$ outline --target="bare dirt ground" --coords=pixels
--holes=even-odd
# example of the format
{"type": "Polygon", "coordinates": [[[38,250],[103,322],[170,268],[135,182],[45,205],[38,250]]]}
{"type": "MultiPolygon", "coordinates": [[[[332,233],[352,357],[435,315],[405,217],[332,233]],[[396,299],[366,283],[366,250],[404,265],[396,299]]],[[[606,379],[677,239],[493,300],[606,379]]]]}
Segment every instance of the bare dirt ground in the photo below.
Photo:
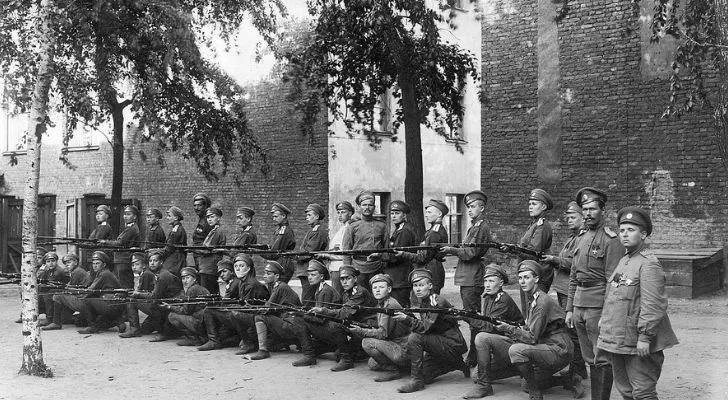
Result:
{"type": "MultiPolygon", "coordinates": [[[[45,360],[56,375],[50,379],[16,375],[22,360],[21,326],[12,322],[18,315],[19,302],[15,291],[0,298],[0,336],[4,344],[0,349],[0,399],[209,399],[223,397],[242,399],[278,399],[285,398],[308,399],[364,399],[376,393],[377,399],[457,399],[470,388],[471,380],[456,371],[441,377],[423,391],[412,394],[399,394],[396,390],[405,380],[383,383],[373,383],[374,372],[368,370],[365,363],[360,363],[352,370],[336,373],[328,371],[335,362],[320,359],[317,366],[298,368],[289,364],[300,355],[296,352],[274,353],[271,359],[253,362],[234,355],[236,349],[230,348],[202,353],[193,348],[176,346],[174,342],[150,343],[148,337],[121,340],[114,331],[93,335],[79,335],[73,325],[65,326],[63,330],[42,333],[45,360]]],[[[728,399],[728,294],[723,293],[696,300],[670,299],[670,317],[681,344],[666,351],[666,359],[658,390],[661,399],[728,399]]],[[[519,378],[510,378],[494,386],[497,398],[511,400],[528,398],[521,390],[519,378]]],[[[571,399],[570,394],[559,387],[544,392],[547,399],[571,399]]],[[[460,303],[456,288],[447,285],[443,294],[454,303],[460,303]]],[[[614,390],[611,399],[621,398],[614,390]]]]}

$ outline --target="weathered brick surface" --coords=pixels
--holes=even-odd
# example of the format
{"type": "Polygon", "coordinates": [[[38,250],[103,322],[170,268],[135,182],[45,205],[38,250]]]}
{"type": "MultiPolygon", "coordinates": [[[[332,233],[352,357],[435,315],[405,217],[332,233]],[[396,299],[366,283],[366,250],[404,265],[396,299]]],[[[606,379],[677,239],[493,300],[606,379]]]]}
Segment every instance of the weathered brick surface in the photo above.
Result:
{"type": "MultiPolygon", "coordinates": [[[[488,100],[482,110],[482,187],[490,195],[489,216],[494,231],[501,240],[516,240],[527,224],[527,196],[531,188],[542,187],[554,195],[556,206],[550,217],[552,221],[560,216],[566,205],[581,186],[596,186],[609,191],[609,221],[614,225],[616,211],[623,206],[636,205],[651,208],[655,224],[652,246],[667,248],[721,246],[728,231],[728,192],[726,188],[726,174],[713,138],[711,117],[705,112],[693,112],[680,120],[659,118],[669,99],[669,82],[665,79],[646,79],[640,74],[641,52],[639,10],[628,2],[615,0],[569,3],[571,10],[559,24],[563,141],[563,175],[561,184],[551,186],[540,183],[536,176],[537,128],[536,111],[537,104],[536,9],[533,1],[515,0],[507,4],[498,1],[483,25],[483,91],[488,100]]],[[[555,249],[560,246],[567,234],[564,224],[556,223],[555,249]]]]}
{"type": "Polygon", "coordinates": [[[129,143],[130,149],[127,154],[134,158],[125,160],[125,179],[123,196],[139,198],[143,206],[164,209],[175,204],[185,211],[184,227],[190,235],[198,219],[192,208],[192,198],[196,192],[205,192],[212,198],[213,204],[223,209],[222,228],[231,236],[234,231],[235,213],[237,207],[245,205],[253,208],[256,212],[253,223],[257,231],[259,243],[268,243],[275,228],[269,213],[272,202],[281,202],[294,211],[289,217],[298,241],[302,241],[307,229],[304,210],[308,203],[318,202],[326,209],[328,205],[327,144],[325,127],[320,126],[314,138],[303,137],[298,128],[299,119],[285,99],[286,87],[266,82],[250,88],[249,113],[249,122],[262,147],[267,151],[271,169],[267,175],[260,172],[260,164],[253,165],[248,173],[243,176],[238,187],[232,176],[225,177],[218,182],[207,182],[197,171],[193,163],[173,154],[166,154],[163,169],[152,156],[143,162],[138,155],[141,149],[148,154],[152,153],[150,146],[137,143],[129,143]]]}

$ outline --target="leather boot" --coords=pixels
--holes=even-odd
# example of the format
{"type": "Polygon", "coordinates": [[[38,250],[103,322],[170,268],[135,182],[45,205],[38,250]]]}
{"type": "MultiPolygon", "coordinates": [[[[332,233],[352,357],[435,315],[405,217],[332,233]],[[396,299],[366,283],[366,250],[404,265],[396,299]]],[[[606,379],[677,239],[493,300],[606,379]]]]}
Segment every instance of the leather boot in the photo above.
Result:
{"type": "Polygon", "coordinates": [[[611,365],[607,364],[606,365],[590,366],[591,390],[591,398],[594,400],[609,400],[613,382],[613,378],[611,365]]]}
{"type": "Polygon", "coordinates": [[[400,379],[403,375],[401,371],[397,370],[395,371],[386,371],[380,375],[374,378],[375,383],[376,382],[386,382],[400,379]]]}
{"type": "Polygon", "coordinates": [[[219,340],[219,332],[213,319],[211,314],[206,313],[204,315],[204,322],[206,329],[208,341],[204,344],[196,349],[200,351],[208,351],[221,348],[222,347],[219,340]]]}
{"type": "Polygon", "coordinates": [[[134,327],[130,327],[128,331],[119,334],[119,337],[124,338],[140,337],[141,335],[139,328],[134,327]]]}
{"type": "Polygon", "coordinates": [[[220,343],[212,340],[212,338],[205,343],[197,348],[198,351],[208,351],[212,350],[219,349],[222,347],[220,343]]]}
{"type": "Polygon", "coordinates": [[[299,340],[300,340],[301,347],[303,355],[302,357],[292,363],[292,365],[296,367],[305,366],[315,365],[317,362],[310,337],[307,335],[302,335],[299,340]]]}
{"type": "Polygon", "coordinates": [[[354,367],[352,356],[350,353],[341,353],[340,360],[331,369],[332,372],[337,372],[346,370],[350,369],[354,367]]]}
{"type": "Polygon", "coordinates": [[[526,387],[528,391],[529,396],[529,400],[543,400],[543,396],[536,379],[533,366],[531,363],[518,363],[516,365],[519,371],[523,377],[526,383],[526,387]]]}
{"type": "Polygon", "coordinates": [[[424,383],[421,379],[413,378],[410,382],[405,385],[398,388],[398,392],[403,393],[410,393],[422,390],[426,387],[424,383]]]}
{"type": "Polygon", "coordinates": [[[568,390],[572,392],[573,398],[578,399],[584,397],[585,392],[585,388],[582,384],[582,377],[577,373],[575,373],[574,369],[570,368],[568,375],[561,377],[565,380],[563,387],[568,390]]]}
{"type": "Polygon", "coordinates": [[[490,383],[481,384],[477,382],[471,389],[471,390],[464,394],[461,398],[467,399],[480,398],[488,396],[494,393],[493,389],[490,383]]]}
{"type": "MultiPolygon", "coordinates": [[[[257,334],[257,338],[259,345],[258,351],[249,357],[252,360],[260,360],[271,357],[267,347],[267,327],[264,322],[260,321],[255,322],[255,326],[257,334]]],[[[242,352],[242,348],[239,353],[246,354],[242,352]]]]}
{"type": "Polygon", "coordinates": [[[45,331],[52,330],[58,330],[62,329],[62,326],[58,324],[54,323],[51,323],[51,324],[41,327],[41,329],[45,331]]]}

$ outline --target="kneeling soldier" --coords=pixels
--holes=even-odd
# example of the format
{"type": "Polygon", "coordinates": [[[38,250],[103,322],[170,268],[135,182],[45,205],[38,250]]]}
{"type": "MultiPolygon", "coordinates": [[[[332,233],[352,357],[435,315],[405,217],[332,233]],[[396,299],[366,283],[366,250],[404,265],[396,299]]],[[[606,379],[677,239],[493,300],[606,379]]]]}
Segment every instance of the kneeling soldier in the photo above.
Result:
{"type": "MultiPolygon", "coordinates": [[[[82,306],[80,311],[84,314],[89,324],[87,328],[77,331],[82,334],[93,334],[115,323],[118,323],[119,332],[123,333],[127,326],[121,320],[123,310],[122,306],[112,304],[107,300],[113,297],[113,294],[105,294],[98,296],[94,294],[89,294],[83,301],[82,306]]],[[[92,256],[92,266],[96,275],[95,279],[88,288],[90,291],[95,290],[104,290],[117,289],[121,288],[121,284],[115,274],[109,270],[110,260],[106,253],[99,251],[95,251],[92,256]]]]}
{"type": "MultiPolygon", "coordinates": [[[[284,313],[260,315],[255,315],[255,324],[258,340],[258,351],[254,354],[250,356],[250,360],[261,360],[270,357],[268,343],[268,332],[272,332],[274,340],[282,342],[295,339],[296,335],[290,313],[284,313]]],[[[277,261],[267,261],[264,270],[263,279],[271,294],[264,307],[301,307],[301,302],[299,297],[283,279],[284,269],[277,261]]]]}
{"type": "MultiPolygon", "coordinates": [[[[295,327],[304,357],[294,362],[293,366],[303,366],[316,364],[315,352],[313,346],[312,338],[324,343],[335,346],[339,353],[339,361],[331,370],[335,372],[347,370],[354,367],[353,356],[355,349],[354,341],[349,340],[348,331],[341,323],[329,321],[312,315],[307,315],[302,319],[297,319],[295,327]]],[[[333,317],[343,320],[349,320],[359,322],[364,322],[372,315],[371,311],[362,310],[351,306],[360,306],[371,307],[375,305],[376,301],[368,290],[358,285],[356,278],[359,272],[351,266],[343,266],[340,270],[340,279],[344,288],[343,299],[343,307],[336,309],[330,309],[322,307],[313,307],[309,312],[313,314],[319,314],[333,317]]],[[[319,262],[321,273],[327,273],[325,268],[319,262]]]]}
{"type": "MultiPolygon", "coordinates": [[[[170,312],[167,318],[172,327],[180,331],[188,338],[193,341],[204,341],[205,337],[205,329],[202,314],[205,306],[201,304],[167,305],[163,303],[163,307],[168,308],[170,312]]],[[[195,298],[210,295],[210,291],[197,283],[197,271],[191,267],[184,267],[181,271],[183,290],[178,297],[195,298]]],[[[163,333],[151,340],[155,342],[169,340],[170,336],[165,333],[163,333]]]]}
{"type": "MultiPolygon", "coordinates": [[[[393,319],[387,313],[377,313],[377,328],[368,329],[356,326],[349,327],[349,331],[356,336],[363,337],[362,348],[370,356],[369,363],[369,369],[377,371],[385,371],[385,373],[373,379],[377,382],[382,382],[400,379],[409,365],[406,348],[409,329],[402,323],[393,319]]],[[[396,299],[391,296],[393,281],[388,274],[377,274],[369,280],[374,298],[378,301],[377,307],[401,311],[402,307],[396,299]]]]}
{"type": "MultiPolygon", "coordinates": [[[[77,296],[69,294],[56,294],[51,298],[54,302],[53,313],[53,322],[50,324],[41,328],[43,330],[56,330],[61,329],[65,318],[64,314],[70,314],[72,312],[81,310],[82,306],[82,301],[77,296]]],[[[66,287],[80,289],[85,288],[91,284],[91,276],[86,270],[79,266],[79,258],[76,254],[70,253],[63,256],[62,261],[70,275],[70,280],[66,287]]]]}
{"type": "MultiPolygon", "coordinates": [[[[479,344],[479,357],[487,358],[492,355],[492,360],[483,359],[484,365],[488,365],[483,374],[479,371],[479,380],[485,387],[487,394],[492,393],[491,381],[519,373],[524,378],[530,399],[537,400],[543,399],[541,388],[553,386],[552,374],[569,364],[573,354],[573,344],[565,327],[564,312],[555,300],[539,289],[538,284],[541,269],[537,261],[525,260],[520,263],[518,273],[519,284],[529,300],[526,315],[526,326],[520,327],[501,322],[495,326],[496,331],[506,335],[486,333],[479,334],[477,339],[479,344]],[[538,368],[538,377],[534,367],[538,368]]],[[[568,376],[559,378],[568,379],[568,376]]]]}
{"type": "MultiPolygon", "coordinates": [[[[491,264],[486,267],[484,274],[484,290],[482,310],[482,315],[496,319],[514,322],[519,324],[523,324],[523,317],[518,307],[510,295],[503,290],[503,285],[508,283],[508,277],[505,271],[499,265],[491,264]]],[[[492,375],[500,370],[492,363],[490,349],[485,347],[484,343],[489,334],[499,334],[491,322],[473,318],[464,318],[471,325],[471,332],[476,332],[475,343],[478,360],[478,374],[473,388],[462,397],[467,399],[472,398],[481,398],[493,394],[490,380],[499,379],[492,375]]]]}
{"type": "MultiPolygon", "coordinates": [[[[461,370],[466,377],[470,377],[470,370],[463,360],[462,356],[467,350],[467,345],[458,326],[457,320],[450,316],[434,312],[423,312],[417,317],[412,317],[402,313],[397,313],[393,318],[402,322],[411,329],[412,333],[408,337],[407,348],[411,364],[412,381],[397,390],[402,393],[409,393],[425,389],[425,383],[429,383],[438,376],[454,370],[461,370]]],[[[443,297],[432,292],[433,287],[431,271],[418,269],[411,272],[409,279],[412,284],[415,297],[412,307],[437,309],[452,308],[451,304],[443,297]]]]}
{"type": "MultiPolygon", "coordinates": [[[[235,332],[234,325],[231,312],[227,309],[219,309],[206,307],[203,311],[203,318],[205,325],[208,340],[197,349],[200,351],[206,351],[223,348],[222,342],[229,337],[235,332]]],[[[222,297],[224,299],[239,299],[241,281],[234,273],[233,263],[228,259],[223,259],[217,262],[218,279],[225,283],[225,292],[222,297]]],[[[177,345],[193,345],[192,342],[183,341],[177,345]]]]}

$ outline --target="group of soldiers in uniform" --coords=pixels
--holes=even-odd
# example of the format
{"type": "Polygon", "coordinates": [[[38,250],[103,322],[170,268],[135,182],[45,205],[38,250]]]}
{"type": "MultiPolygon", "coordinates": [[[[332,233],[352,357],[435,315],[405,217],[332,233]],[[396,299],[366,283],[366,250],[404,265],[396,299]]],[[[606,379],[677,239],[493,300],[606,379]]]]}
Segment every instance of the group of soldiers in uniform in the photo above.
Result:
{"type": "Polygon", "coordinates": [[[649,212],[637,207],[626,207],[618,212],[619,234],[606,227],[606,192],[588,186],[580,190],[566,208],[564,218],[572,234],[557,254],[550,254],[552,231],[545,214],[555,206],[550,195],[542,189],[531,190],[527,201],[531,222],[518,245],[541,255],[538,259],[519,258],[517,273],[521,308],[502,287],[510,282],[504,267],[483,261],[492,237],[485,218],[486,194],[476,189],[463,197],[470,225],[461,244],[450,244],[442,220],[450,211],[444,202],[432,199],[426,204],[424,216],[429,228],[422,238],[407,219],[411,206],[400,200],[388,205],[393,226],[388,238],[386,222],[374,217],[375,196],[365,190],[354,199],[359,211],[347,200],[335,205],[340,228],[331,236],[323,224],[325,208],[313,203],[304,210],[309,229],[299,247],[288,221],[291,210],[281,203],[273,203],[270,213],[277,226],[268,250],[260,253],[264,260],[262,283],[250,251],[194,251],[195,266],[186,266],[186,249],[257,245],[257,238],[251,227],[254,210],[243,206],[236,211],[237,232],[230,241],[219,227],[222,213],[203,192],[193,196],[193,206],[199,218],[188,248],[181,209],[173,206],[166,211],[169,234],[161,228],[162,213],[154,208],[147,212],[147,232],[143,242],[136,221],[140,213],[134,205],[124,208],[124,228],[114,239],[108,224],[111,209],[101,205],[97,211],[98,228],[89,237],[115,249],[112,256],[101,250],[93,252],[90,273],[81,268],[76,254],[65,254],[61,268],[55,252],[45,253],[38,277],[85,288],[82,294],[40,294],[47,320],[41,322],[44,330],[59,330],[72,312],[81,317],[75,322],[89,325],[78,332],[89,335],[117,325],[123,339],[157,332],[152,342],[181,338],[176,344],[208,351],[230,346],[253,360],[263,360],[295,343],[302,355],[292,366],[316,365],[319,354],[335,351],[337,361],[331,371],[343,371],[366,359],[371,370],[382,371],[374,380],[388,381],[410,376],[410,380],[397,390],[404,393],[419,391],[445,373],[458,370],[468,377],[477,365],[477,377],[462,398],[479,398],[494,394],[493,381],[520,375],[530,399],[542,399],[544,389],[559,385],[571,390],[576,398],[585,395],[581,379],[591,379],[591,399],[607,400],[614,385],[624,398],[657,399],[656,386],[664,359],[663,350],[677,343],[668,318],[664,274],[657,258],[645,248],[645,239],[653,232],[649,212]],[[458,286],[464,311],[472,311],[471,317],[455,317],[452,303],[440,294],[445,282],[444,257],[457,257],[453,283],[458,286]],[[114,289],[127,288],[130,296],[120,305],[108,299],[114,289]],[[196,301],[216,293],[239,304],[196,301]],[[458,320],[469,324],[470,344],[464,339],[458,320]],[[301,296],[287,284],[294,277],[301,281],[301,296]],[[397,249],[420,245],[416,252],[397,249]],[[293,250],[301,250],[293,257],[284,254],[293,250]],[[140,324],[139,310],[147,316],[140,324]],[[556,299],[547,294],[553,286],[556,299]]]}

